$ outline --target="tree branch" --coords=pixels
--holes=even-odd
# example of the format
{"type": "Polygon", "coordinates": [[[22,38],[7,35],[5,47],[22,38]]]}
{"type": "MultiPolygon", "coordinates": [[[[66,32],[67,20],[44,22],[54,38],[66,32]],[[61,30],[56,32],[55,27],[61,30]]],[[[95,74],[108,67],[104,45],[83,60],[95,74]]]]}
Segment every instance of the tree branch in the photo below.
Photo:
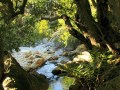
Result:
{"type": "Polygon", "coordinates": [[[47,20],[51,22],[61,18],[61,16],[58,16],[54,17],[50,18],[52,17],[42,17],[39,19],[38,20],[38,21],[43,20],[47,20]]]}
{"type": "Polygon", "coordinates": [[[22,4],[18,9],[20,10],[16,12],[14,9],[13,2],[10,0],[0,0],[1,3],[7,5],[10,15],[9,19],[10,17],[10,19],[15,17],[20,14],[24,14],[24,10],[28,0],[23,0],[22,4]]]}
{"type": "Polygon", "coordinates": [[[65,22],[65,23],[68,27],[69,33],[73,36],[79,40],[83,43],[84,43],[87,48],[91,50],[92,48],[92,46],[88,39],[85,38],[83,34],[76,30],[73,26],[70,21],[70,18],[66,15],[62,15],[61,17],[65,22]]]}
{"type": "Polygon", "coordinates": [[[96,8],[97,6],[97,2],[96,4],[95,0],[91,0],[94,7],[96,8]]]}
{"type": "Polygon", "coordinates": [[[23,0],[22,6],[20,7],[20,11],[16,12],[14,14],[13,13],[11,17],[13,18],[20,14],[24,14],[24,10],[28,0],[23,0]]]}

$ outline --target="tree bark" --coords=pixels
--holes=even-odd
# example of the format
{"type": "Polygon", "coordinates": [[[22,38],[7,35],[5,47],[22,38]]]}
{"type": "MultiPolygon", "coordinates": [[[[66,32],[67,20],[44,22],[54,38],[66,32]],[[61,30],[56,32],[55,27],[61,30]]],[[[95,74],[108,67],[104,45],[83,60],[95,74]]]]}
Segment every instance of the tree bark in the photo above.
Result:
{"type": "Polygon", "coordinates": [[[4,70],[3,61],[3,55],[0,49],[1,54],[0,52],[0,90],[3,90],[2,83],[3,78],[4,74],[4,70]]]}
{"type": "Polygon", "coordinates": [[[96,4],[95,0],[91,0],[94,7],[96,8],[97,6],[97,2],[96,4]]]}
{"type": "Polygon", "coordinates": [[[7,90],[11,90],[12,88],[16,88],[18,90],[47,90],[48,88],[48,82],[46,78],[45,77],[45,76],[35,73],[31,73],[31,74],[22,69],[18,62],[7,52],[5,52],[4,59],[4,78],[2,82],[3,86],[3,88],[7,88],[7,90]],[[6,79],[9,77],[11,79],[6,79]]]}
{"type": "Polygon", "coordinates": [[[92,36],[94,36],[94,37],[97,43],[98,41],[98,44],[101,40],[100,36],[101,38],[101,35],[100,30],[97,29],[100,29],[95,22],[91,14],[91,12],[88,0],[75,0],[75,3],[77,7],[77,10],[79,14],[80,20],[81,18],[82,23],[84,23],[85,27],[86,25],[88,29],[88,33],[92,36]]]}
{"type": "Polygon", "coordinates": [[[84,36],[84,37],[88,39],[88,40],[92,47],[92,45],[95,45],[96,47],[97,43],[96,40],[93,38],[95,37],[93,37],[89,34],[87,29],[88,29],[86,25],[85,25],[81,19],[80,15],[79,17],[79,12],[77,10],[75,17],[76,20],[75,23],[80,30],[84,36]]]}
{"type": "MultiPolygon", "coordinates": [[[[109,34],[105,32],[104,34],[104,30],[107,29],[101,26],[96,22],[95,21],[92,16],[89,3],[88,0],[75,0],[75,3],[78,9],[79,15],[81,18],[81,19],[85,25],[86,25],[88,29],[87,29],[89,34],[93,37],[94,37],[94,38],[96,41],[97,42],[100,44],[102,43],[105,44],[112,53],[117,52],[116,49],[113,44],[109,41],[107,40],[105,36],[106,36],[109,34]]],[[[108,24],[108,23],[107,19],[105,24],[104,22],[104,25],[108,24]]],[[[106,19],[106,17],[102,17],[102,19],[106,19]]],[[[106,6],[104,7],[105,9],[106,12],[106,6]]],[[[99,13],[102,14],[100,16],[103,14],[99,13]]],[[[101,23],[101,20],[100,21],[101,23]]]]}
{"type": "Polygon", "coordinates": [[[88,39],[87,39],[82,35],[84,34],[82,34],[75,29],[73,27],[68,16],[67,15],[62,15],[61,18],[63,18],[64,22],[65,20],[65,23],[68,27],[69,33],[73,36],[79,40],[84,44],[85,44],[86,47],[91,50],[92,48],[92,46],[88,39]]]}
{"type": "Polygon", "coordinates": [[[116,48],[116,46],[115,48],[114,43],[118,40],[116,39],[120,38],[118,34],[120,33],[114,31],[110,24],[109,18],[108,17],[109,13],[108,9],[109,11],[108,4],[108,0],[97,0],[97,15],[98,23],[101,27],[101,30],[104,35],[104,39],[106,40],[107,44],[105,45],[110,45],[108,47],[110,48],[111,46],[111,48],[113,52],[118,50],[116,48]]]}
{"type": "MultiPolygon", "coordinates": [[[[4,70],[3,59],[3,54],[4,56],[3,50],[4,52],[3,47],[3,35],[1,30],[0,33],[0,90],[3,90],[2,83],[3,78],[4,74],[4,70]]],[[[0,28],[2,28],[1,26],[0,28]]]]}
{"type": "Polygon", "coordinates": [[[110,12],[112,16],[112,20],[111,23],[115,29],[119,31],[120,33],[120,0],[113,0],[115,1],[111,0],[108,0],[110,12]],[[113,19],[114,19],[114,20],[113,21],[113,19]]]}

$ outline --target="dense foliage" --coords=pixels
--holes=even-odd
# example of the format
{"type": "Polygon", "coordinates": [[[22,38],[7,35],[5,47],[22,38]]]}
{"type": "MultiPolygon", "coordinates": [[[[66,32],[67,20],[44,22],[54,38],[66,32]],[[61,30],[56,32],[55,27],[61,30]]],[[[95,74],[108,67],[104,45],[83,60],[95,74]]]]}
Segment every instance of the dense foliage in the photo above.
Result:
{"type": "Polygon", "coordinates": [[[62,70],[60,71],[64,73],[60,73],[59,76],[63,76],[65,75],[71,77],[73,77],[77,80],[73,83],[75,83],[75,86],[77,90],[81,89],[86,90],[97,90],[100,86],[101,88],[101,85],[110,80],[115,78],[115,77],[119,76],[119,61],[120,59],[117,57],[111,54],[109,51],[105,52],[104,50],[99,50],[101,49],[94,48],[94,50],[92,51],[90,51],[92,56],[92,60],[89,62],[80,60],[79,62],[75,62],[64,64],[60,64],[57,69],[60,70],[62,70]]]}
{"type": "MultiPolygon", "coordinates": [[[[108,8],[106,4],[106,1],[104,2],[89,0],[89,2],[85,1],[86,5],[85,9],[86,8],[89,8],[89,14],[91,14],[95,21],[91,20],[95,22],[97,26],[93,26],[89,24],[90,19],[91,17],[87,19],[88,21],[87,22],[84,18],[88,16],[83,15],[82,12],[80,5],[78,7],[78,3],[83,2],[81,1],[79,2],[75,0],[36,0],[32,0],[26,1],[28,0],[18,1],[14,0],[10,2],[7,2],[1,1],[0,6],[1,4],[1,14],[0,12],[1,18],[1,30],[2,28],[5,32],[4,28],[6,29],[10,27],[11,31],[15,33],[15,32],[22,32],[19,27],[23,28],[21,29],[29,28],[32,30],[23,30],[24,33],[26,33],[26,37],[25,36],[24,40],[20,39],[15,41],[13,38],[13,42],[18,42],[20,41],[16,46],[17,47],[11,47],[11,45],[9,46],[12,48],[16,48],[22,45],[29,44],[31,44],[30,45],[38,40],[38,38],[41,39],[45,37],[51,37],[54,33],[55,32],[59,32],[60,39],[59,42],[63,42],[66,46],[70,40],[69,39],[70,35],[71,35],[76,38],[82,43],[84,43],[90,50],[91,48],[91,44],[93,45],[100,46],[104,46],[108,47],[108,49],[114,53],[114,52],[118,52],[116,47],[116,43],[118,43],[119,39],[111,36],[115,36],[114,35],[118,37],[118,34],[114,32],[119,32],[119,25],[115,23],[116,22],[111,19],[115,18],[119,18],[113,13],[112,9],[115,9],[112,7],[110,7],[110,11],[104,11],[103,9],[104,14],[99,10],[101,10],[98,4],[98,3],[103,4],[101,3],[105,4],[106,9],[108,8]],[[102,25],[102,21],[106,20],[105,23],[109,25],[102,25]],[[16,19],[12,20],[16,15],[19,15],[16,19]],[[24,16],[21,16],[19,14],[23,13],[24,11],[24,16]],[[109,29],[108,33],[106,30],[104,30],[108,28],[109,29]],[[5,7],[3,6],[7,4],[9,4],[5,7]],[[10,6],[11,4],[12,8],[10,10],[10,6]],[[17,25],[14,27],[13,23],[17,25]],[[106,18],[105,19],[103,18],[102,20],[102,16],[106,18]],[[96,21],[97,21],[99,25],[97,25],[96,21]],[[66,16],[69,17],[67,20],[66,16]],[[65,33],[63,34],[60,35],[60,33],[65,33]],[[33,36],[32,38],[28,37],[33,36]],[[26,4],[26,8],[24,8],[25,6],[26,4]],[[116,25],[118,26],[116,29],[116,25]],[[94,30],[96,27],[96,31],[94,30]],[[28,32],[32,32],[32,35],[31,34],[31,33],[28,32]],[[110,43],[110,39],[111,37],[111,41],[110,43]],[[34,37],[34,36],[37,36],[38,37],[34,37]],[[24,41],[25,42],[21,42],[21,41],[24,41]],[[103,27],[99,27],[99,26],[101,26],[103,27]],[[28,42],[32,41],[31,42],[31,43],[28,42]],[[24,44],[20,44],[20,43],[22,43],[24,44]],[[19,29],[18,31],[16,30],[19,29]]],[[[6,37],[10,36],[8,34],[3,35],[6,37]],[[8,35],[9,36],[6,36],[4,35],[8,35]]],[[[6,50],[10,49],[6,45],[6,50]]],[[[111,6],[110,0],[109,2],[109,6],[111,6]]],[[[15,34],[11,34],[11,37],[15,36],[13,35],[15,34]]],[[[7,39],[3,41],[7,43],[7,39]]],[[[10,33],[10,32],[5,31],[7,32],[6,33],[10,33]]]]}
{"type": "MultiPolygon", "coordinates": [[[[106,80],[112,79],[116,76],[119,76],[119,74],[113,75],[109,72],[115,71],[120,69],[117,66],[119,63],[118,57],[114,57],[114,54],[119,54],[120,52],[120,4],[120,0],[115,0],[113,3],[113,0],[0,0],[0,63],[0,81],[2,81],[2,77],[4,76],[4,65],[3,61],[4,51],[12,51],[13,49],[18,50],[18,47],[23,46],[29,46],[34,45],[38,41],[44,38],[54,39],[54,41],[62,43],[65,46],[74,46],[79,42],[85,45],[85,47],[92,51],[90,51],[93,56],[93,61],[89,63],[88,62],[74,63],[63,66],[60,66],[62,70],[66,71],[68,75],[72,76],[78,79],[79,80],[75,82],[77,83],[82,83],[80,84],[82,88],[83,89],[90,88],[91,90],[94,89],[103,83],[103,81],[108,81],[106,80]],[[94,49],[94,45],[95,46],[101,49],[94,49]],[[102,51],[98,51],[102,49],[104,50],[102,51]],[[107,75],[111,75],[112,76],[107,76],[107,75]],[[84,86],[87,85],[87,87],[84,86]]],[[[0,88],[1,90],[1,85],[0,88]]]]}

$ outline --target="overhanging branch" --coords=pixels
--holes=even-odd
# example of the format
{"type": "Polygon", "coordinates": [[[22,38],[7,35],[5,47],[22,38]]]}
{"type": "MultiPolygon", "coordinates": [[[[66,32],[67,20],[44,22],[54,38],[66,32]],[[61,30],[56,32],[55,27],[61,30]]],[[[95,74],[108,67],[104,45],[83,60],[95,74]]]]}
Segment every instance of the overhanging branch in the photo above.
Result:
{"type": "Polygon", "coordinates": [[[18,15],[20,14],[24,14],[24,10],[28,0],[23,0],[22,6],[20,7],[20,11],[14,13],[14,15],[13,13],[11,17],[13,18],[18,15]]]}
{"type": "Polygon", "coordinates": [[[91,0],[94,7],[96,8],[97,6],[97,2],[96,4],[95,0],[91,0]]]}
{"type": "Polygon", "coordinates": [[[14,3],[10,0],[0,0],[1,3],[7,5],[10,15],[9,17],[10,19],[15,17],[20,14],[24,14],[24,10],[28,0],[23,0],[22,4],[18,9],[20,10],[16,11],[15,10],[13,4],[14,3]]]}
{"type": "Polygon", "coordinates": [[[61,16],[58,16],[54,17],[50,18],[52,17],[42,17],[37,21],[43,20],[47,20],[51,22],[61,18],[61,16]]]}

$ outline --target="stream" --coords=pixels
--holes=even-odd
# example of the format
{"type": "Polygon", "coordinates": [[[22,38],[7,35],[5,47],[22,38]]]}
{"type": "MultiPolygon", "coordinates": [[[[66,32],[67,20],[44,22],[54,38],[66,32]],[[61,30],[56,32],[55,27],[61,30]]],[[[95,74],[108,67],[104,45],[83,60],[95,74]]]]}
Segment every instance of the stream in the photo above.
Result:
{"type": "Polygon", "coordinates": [[[49,81],[49,89],[47,90],[69,90],[69,86],[73,84],[74,83],[74,79],[73,78],[65,77],[67,76],[61,77],[57,77],[59,76],[54,75],[51,73],[53,69],[54,70],[57,66],[57,64],[69,62],[70,61],[69,57],[63,56],[62,53],[63,53],[65,49],[61,47],[59,43],[55,44],[53,40],[50,40],[50,41],[46,38],[44,39],[38,44],[36,45],[38,46],[32,47],[20,47],[20,51],[19,52],[15,52],[15,50],[12,55],[16,58],[18,62],[26,71],[30,71],[31,69],[35,69],[37,73],[45,75],[47,77],[49,81]]]}

